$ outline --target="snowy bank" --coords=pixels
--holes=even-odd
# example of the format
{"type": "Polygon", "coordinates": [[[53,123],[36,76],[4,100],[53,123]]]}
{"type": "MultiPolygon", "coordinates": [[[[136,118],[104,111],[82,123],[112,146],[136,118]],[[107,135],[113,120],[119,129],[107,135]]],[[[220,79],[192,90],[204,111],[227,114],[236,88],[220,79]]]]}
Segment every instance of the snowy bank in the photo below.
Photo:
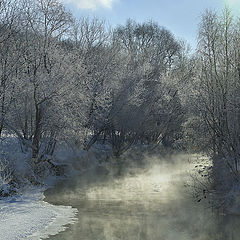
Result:
{"type": "Polygon", "coordinates": [[[75,216],[78,210],[68,206],[55,206],[43,201],[44,197],[43,193],[39,192],[33,193],[24,194],[23,196],[14,198],[10,198],[0,201],[0,240],[21,240],[29,239],[33,240],[44,239],[50,235],[54,235],[66,229],[65,225],[69,224],[73,224],[77,220],[75,216]]]}

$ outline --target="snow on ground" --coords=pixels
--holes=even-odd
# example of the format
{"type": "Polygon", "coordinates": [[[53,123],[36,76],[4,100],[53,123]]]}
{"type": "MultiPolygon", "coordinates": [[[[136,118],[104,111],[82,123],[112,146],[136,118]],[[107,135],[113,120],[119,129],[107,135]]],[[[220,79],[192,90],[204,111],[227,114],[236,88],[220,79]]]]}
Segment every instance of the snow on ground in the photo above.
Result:
{"type": "Polygon", "coordinates": [[[75,215],[77,214],[77,210],[71,207],[65,206],[55,206],[43,201],[44,195],[40,192],[35,190],[35,193],[31,193],[25,194],[20,197],[6,199],[0,201],[0,239],[3,240],[34,240],[45,239],[50,235],[54,235],[61,231],[65,230],[65,225],[69,224],[73,224],[76,220],[75,215]]]}

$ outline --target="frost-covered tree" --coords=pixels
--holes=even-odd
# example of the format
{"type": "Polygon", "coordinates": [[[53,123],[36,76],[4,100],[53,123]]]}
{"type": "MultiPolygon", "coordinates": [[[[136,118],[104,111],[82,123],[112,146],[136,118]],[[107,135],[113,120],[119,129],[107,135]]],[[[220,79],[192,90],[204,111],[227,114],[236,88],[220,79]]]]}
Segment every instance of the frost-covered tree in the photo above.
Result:
{"type": "MultiPolygon", "coordinates": [[[[56,120],[61,119],[57,113],[53,114],[54,110],[60,106],[56,106],[56,98],[62,97],[67,94],[68,90],[73,87],[71,83],[73,71],[71,65],[74,58],[65,49],[61,47],[61,41],[66,35],[72,21],[72,17],[58,1],[50,0],[42,1],[30,1],[24,2],[24,6],[21,13],[21,22],[19,23],[17,36],[18,40],[22,44],[16,50],[18,54],[18,67],[15,72],[16,82],[14,89],[14,97],[10,108],[11,113],[6,121],[6,125],[19,136],[23,144],[32,149],[32,157],[37,160],[40,156],[40,141],[43,136],[53,138],[61,127],[61,122],[56,120]]],[[[12,69],[8,67],[8,72],[12,69]]],[[[11,50],[14,45],[11,45],[11,50]]]]}
{"type": "MultiPolygon", "coordinates": [[[[114,113],[112,123],[115,129],[113,136],[114,142],[118,141],[127,143],[126,147],[133,142],[142,141],[160,143],[166,143],[166,138],[170,137],[173,126],[176,130],[181,124],[181,119],[178,123],[178,117],[182,118],[181,105],[178,99],[178,91],[174,84],[174,79],[172,74],[174,70],[174,65],[179,56],[181,47],[169,31],[152,22],[147,22],[142,24],[138,24],[130,20],[125,25],[117,27],[114,32],[114,44],[118,44],[120,47],[119,55],[124,59],[123,69],[119,79],[120,89],[114,96],[115,100],[112,113],[114,113]]],[[[123,149],[126,149],[123,143],[123,149]]]]}
{"type": "Polygon", "coordinates": [[[240,107],[239,96],[239,88],[240,70],[239,65],[240,49],[239,42],[240,38],[239,25],[239,20],[235,20],[227,7],[220,16],[213,12],[207,11],[202,17],[199,32],[198,55],[198,66],[200,67],[198,72],[199,86],[200,91],[198,97],[200,101],[199,108],[211,136],[211,145],[213,154],[221,157],[229,168],[234,177],[239,178],[240,135],[239,120],[240,107]]]}
{"type": "Polygon", "coordinates": [[[1,32],[9,32],[9,40],[5,34],[1,35],[0,72],[2,76],[1,89],[1,111],[0,132],[4,128],[11,132],[15,133],[21,142],[23,151],[31,151],[35,163],[41,162],[46,154],[52,155],[57,140],[63,140],[75,143],[79,146],[89,149],[96,141],[112,144],[113,153],[118,156],[126,150],[134,143],[161,143],[169,146],[175,141],[183,120],[183,113],[178,81],[179,70],[182,46],[168,30],[152,22],[138,24],[130,20],[123,26],[119,26],[112,31],[103,20],[84,18],[77,20],[56,0],[29,1],[19,1],[14,5],[1,5],[6,7],[1,16],[1,32]],[[13,21],[7,20],[8,16],[12,16],[13,21]]]}
{"type": "Polygon", "coordinates": [[[20,13],[21,3],[17,4],[17,1],[1,1],[0,8],[0,137],[1,137],[4,125],[5,118],[13,99],[13,93],[16,82],[16,72],[19,65],[18,61],[19,57],[19,51],[17,50],[21,48],[21,43],[18,37],[18,23],[21,18],[21,11],[20,13]]]}

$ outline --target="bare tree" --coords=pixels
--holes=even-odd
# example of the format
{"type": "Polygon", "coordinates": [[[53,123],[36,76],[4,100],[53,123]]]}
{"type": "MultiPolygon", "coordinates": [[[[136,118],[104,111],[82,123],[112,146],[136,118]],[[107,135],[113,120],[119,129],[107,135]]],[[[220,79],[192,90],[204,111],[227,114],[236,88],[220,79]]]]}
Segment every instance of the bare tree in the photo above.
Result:
{"type": "Polygon", "coordinates": [[[225,163],[229,168],[234,177],[239,178],[239,158],[240,154],[239,121],[239,105],[239,59],[239,30],[228,8],[225,8],[221,16],[219,16],[213,12],[208,11],[203,15],[199,31],[199,38],[198,53],[200,66],[201,70],[198,72],[200,92],[199,97],[201,101],[200,110],[211,135],[212,143],[212,149],[214,154],[222,157],[225,163]]]}
{"type": "MultiPolygon", "coordinates": [[[[18,37],[23,43],[18,50],[21,56],[18,61],[21,63],[21,69],[18,69],[17,77],[18,81],[15,91],[15,100],[12,109],[16,113],[9,119],[13,119],[15,124],[18,123],[17,127],[11,129],[22,129],[23,139],[31,141],[32,155],[33,159],[38,159],[39,155],[40,140],[46,126],[46,120],[55,98],[65,93],[68,88],[65,81],[71,80],[70,55],[60,46],[60,42],[67,32],[70,27],[72,20],[71,16],[58,1],[50,0],[27,2],[26,1],[22,19],[22,25],[18,37]]],[[[56,134],[51,132],[51,137],[56,134]]],[[[50,124],[47,128],[49,130],[50,124]]]]}
{"type": "Polygon", "coordinates": [[[15,83],[15,73],[18,66],[19,53],[17,49],[21,48],[21,43],[18,39],[18,22],[21,16],[20,10],[21,4],[14,1],[2,1],[0,7],[1,8],[0,15],[0,138],[2,133],[4,125],[5,118],[8,110],[12,101],[13,96],[12,93],[14,89],[15,83]]]}

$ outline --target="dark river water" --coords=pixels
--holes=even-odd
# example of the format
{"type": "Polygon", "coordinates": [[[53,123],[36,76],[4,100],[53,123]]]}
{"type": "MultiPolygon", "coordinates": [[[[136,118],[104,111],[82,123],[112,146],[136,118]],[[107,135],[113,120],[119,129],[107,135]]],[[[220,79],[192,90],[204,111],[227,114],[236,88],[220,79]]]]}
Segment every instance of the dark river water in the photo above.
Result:
{"type": "Polygon", "coordinates": [[[82,173],[78,176],[70,180],[58,183],[54,188],[45,191],[46,201],[56,205],[70,205],[78,209],[77,221],[74,225],[70,225],[67,230],[49,238],[52,240],[240,240],[240,217],[235,215],[227,216],[219,215],[212,211],[207,202],[202,201],[199,203],[195,201],[190,193],[189,189],[184,186],[186,182],[191,181],[189,174],[194,166],[187,161],[188,156],[182,155],[175,157],[174,161],[164,161],[156,162],[147,167],[141,168],[137,171],[129,171],[123,176],[116,177],[104,168],[99,167],[82,173]]]}

